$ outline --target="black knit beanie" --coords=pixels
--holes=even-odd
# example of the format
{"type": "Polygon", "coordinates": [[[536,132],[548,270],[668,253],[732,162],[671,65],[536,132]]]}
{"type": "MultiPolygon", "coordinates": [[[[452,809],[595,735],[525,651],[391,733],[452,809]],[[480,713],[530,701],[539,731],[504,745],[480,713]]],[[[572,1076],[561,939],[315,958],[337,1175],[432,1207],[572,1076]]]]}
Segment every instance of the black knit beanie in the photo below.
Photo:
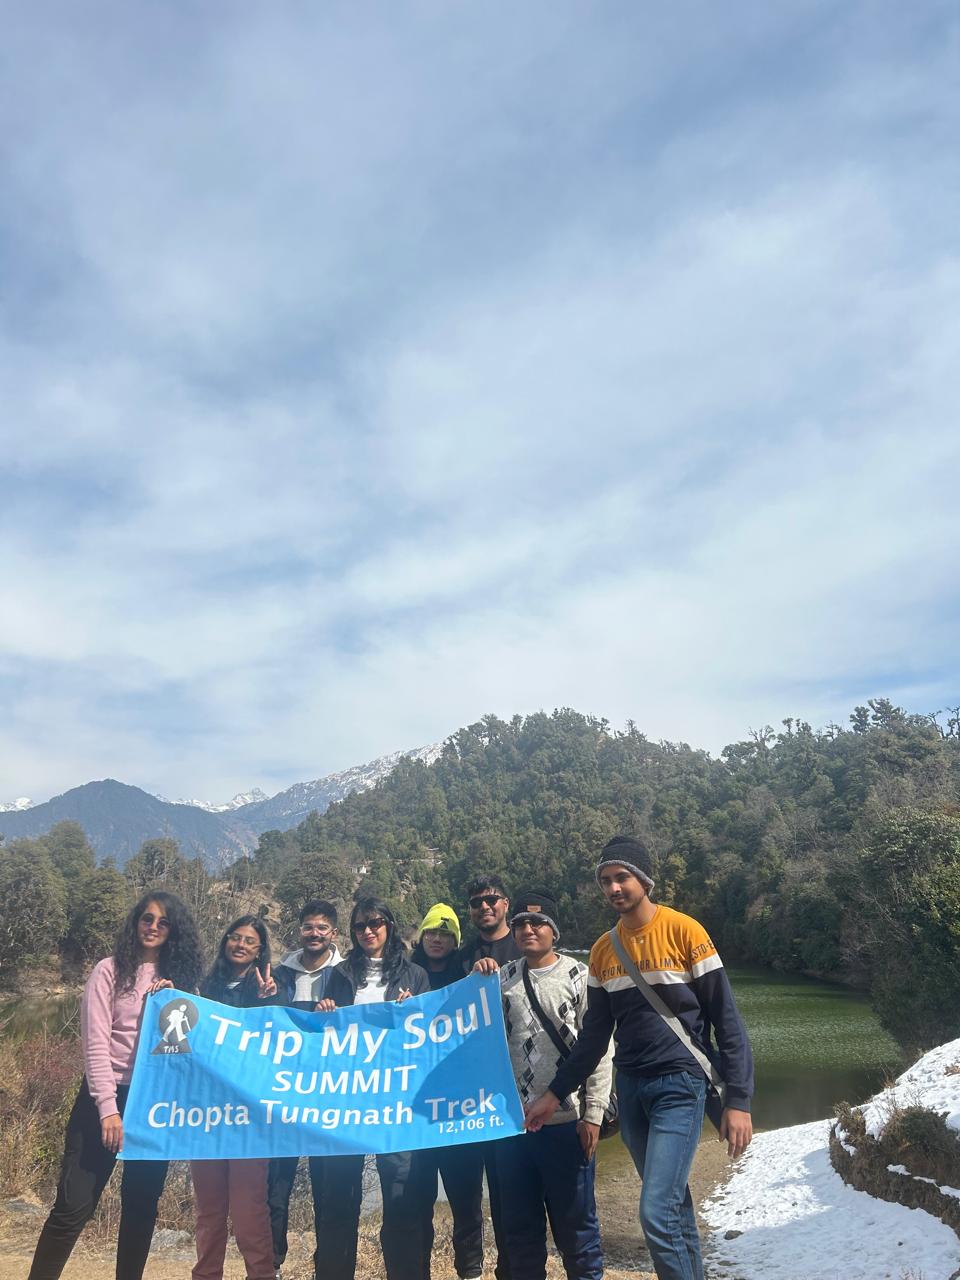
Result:
{"type": "Polygon", "coordinates": [[[556,899],[544,890],[533,888],[523,890],[513,896],[510,929],[526,921],[545,922],[551,924],[556,940],[560,938],[559,918],[556,899]]]}

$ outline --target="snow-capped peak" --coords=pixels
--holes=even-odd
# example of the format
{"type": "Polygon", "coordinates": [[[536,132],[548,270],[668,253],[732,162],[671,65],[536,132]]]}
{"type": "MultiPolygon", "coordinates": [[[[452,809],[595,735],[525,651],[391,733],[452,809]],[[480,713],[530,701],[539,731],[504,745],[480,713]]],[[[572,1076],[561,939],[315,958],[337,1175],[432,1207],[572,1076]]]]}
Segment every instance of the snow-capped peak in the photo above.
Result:
{"type": "Polygon", "coordinates": [[[33,803],[31,799],[24,797],[20,797],[11,802],[0,802],[0,812],[21,812],[33,807],[33,803]]]}
{"type": "Polygon", "coordinates": [[[308,782],[297,783],[264,802],[259,802],[256,809],[246,811],[240,816],[277,822],[285,828],[315,809],[322,813],[333,803],[353,793],[368,790],[387,777],[404,758],[423,762],[427,767],[440,758],[443,748],[441,743],[406,751],[396,751],[364,764],[308,782]]]}
{"type": "MultiPolygon", "coordinates": [[[[262,801],[268,798],[260,788],[254,788],[250,791],[245,793],[239,793],[226,803],[215,803],[199,799],[179,799],[166,802],[199,808],[207,812],[216,813],[228,812],[246,805],[262,801]]],[[[162,795],[156,798],[166,800],[162,795]]]]}
{"type": "Polygon", "coordinates": [[[396,751],[369,762],[311,781],[298,783],[269,798],[258,788],[236,795],[229,803],[217,804],[198,799],[181,799],[171,802],[163,796],[156,797],[168,803],[192,806],[211,813],[239,812],[237,816],[241,820],[258,824],[269,821],[286,830],[314,810],[322,813],[333,803],[342,800],[350,794],[371,789],[388,776],[403,759],[422,762],[426,766],[433,764],[442,754],[443,744],[432,745],[405,751],[396,751]]]}

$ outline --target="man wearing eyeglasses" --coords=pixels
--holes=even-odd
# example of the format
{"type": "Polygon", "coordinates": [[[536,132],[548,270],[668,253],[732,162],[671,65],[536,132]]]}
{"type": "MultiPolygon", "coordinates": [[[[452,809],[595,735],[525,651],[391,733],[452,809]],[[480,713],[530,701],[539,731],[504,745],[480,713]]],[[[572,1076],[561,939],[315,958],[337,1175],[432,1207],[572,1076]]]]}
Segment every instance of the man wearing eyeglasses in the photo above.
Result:
{"type": "MultiPolygon", "coordinates": [[[[510,902],[503,881],[496,874],[484,873],[476,876],[467,886],[470,919],[477,932],[460,950],[465,973],[471,972],[478,961],[491,958],[500,967],[521,956],[507,921],[510,902]]],[[[497,1280],[511,1280],[509,1261],[503,1238],[500,1190],[496,1162],[496,1141],[476,1144],[482,1152],[490,1203],[490,1208],[498,1257],[495,1273],[497,1280]]]]}
{"type": "MultiPolygon", "coordinates": [[[[317,898],[307,901],[299,915],[300,947],[288,953],[274,972],[281,1002],[291,1007],[313,1011],[326,994],[331,973],[342,958],[337,946],[337,909],[330,901],[317,898]]],[[[272,1229],[275,1274],[278,1278],[288,1250],[287,1238],[289,1205],[299,1157],[272,1158],[269,1171],[268,1200],[272,1229]]],[[[318,1241],[322,1202],[322,1157],[313,1156],[308,1159],[318,1241]]],[[[315,1254],[315,1268],[319,1267],[319,1257],[315,1254]]]]}
{"type": "Polygon", "coordinates": [[[318,898],[308,901],[301,910],[299,918],[300,947],[286,954],[274,973],[281,995],[288,1006],[313,1011],[317,1003],[325,996],[330,974],[342,958],[337,946],[337,910],[332,903],[318,898]]]}

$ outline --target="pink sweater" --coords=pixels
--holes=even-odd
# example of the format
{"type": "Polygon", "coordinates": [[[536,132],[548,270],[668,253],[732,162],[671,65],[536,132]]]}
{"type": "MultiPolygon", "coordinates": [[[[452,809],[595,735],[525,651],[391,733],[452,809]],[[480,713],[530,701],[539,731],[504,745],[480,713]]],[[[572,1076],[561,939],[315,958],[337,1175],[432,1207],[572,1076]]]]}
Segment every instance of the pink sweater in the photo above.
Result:
{"type": "Polygon", "coordinates": [[[113,957],[107,957],[96,964],[86,984],[81,1004],[81,1040],[86,1080],[101,1119],[117,1113],[117,1085],[129,1083],[143,1004],[148,986],[159,977],[155,963],[141,964],[138,968],[133,989],[118,995],[115,989],[115,970],[113,957]]]}

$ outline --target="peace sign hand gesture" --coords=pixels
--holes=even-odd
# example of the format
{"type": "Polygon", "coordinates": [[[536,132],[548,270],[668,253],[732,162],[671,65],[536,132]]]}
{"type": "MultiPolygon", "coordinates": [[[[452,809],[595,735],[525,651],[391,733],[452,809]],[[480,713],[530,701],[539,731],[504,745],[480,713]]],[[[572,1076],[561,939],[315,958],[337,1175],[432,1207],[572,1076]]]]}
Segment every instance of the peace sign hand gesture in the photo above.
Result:
{"type": "Polygon", "coordinates": [[[271,975],[271,966],[267,962],[262,975],[259,968],[255,966],[254,971],[258,987],[258,998],[262,1000],[277,995],[277,986],[275,980],[271,975]]]}

